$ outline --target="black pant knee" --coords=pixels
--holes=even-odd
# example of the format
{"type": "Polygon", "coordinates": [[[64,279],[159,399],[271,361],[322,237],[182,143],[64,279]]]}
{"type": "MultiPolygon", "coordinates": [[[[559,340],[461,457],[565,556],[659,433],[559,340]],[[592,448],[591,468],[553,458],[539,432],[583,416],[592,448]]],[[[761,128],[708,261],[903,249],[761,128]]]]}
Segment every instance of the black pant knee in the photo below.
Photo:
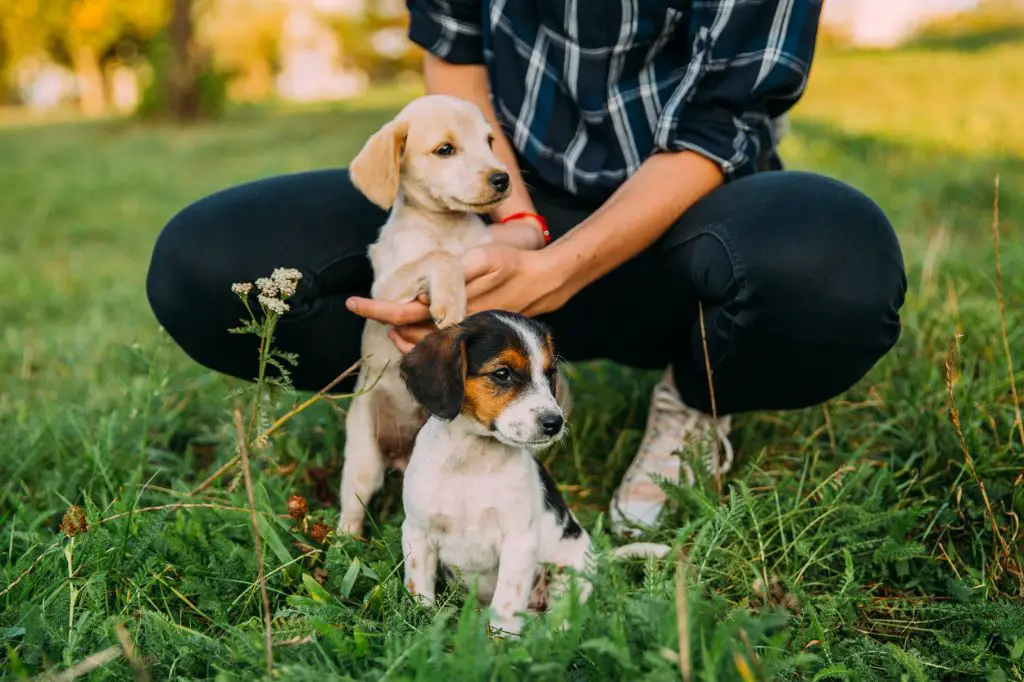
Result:
{"type": "Polygon", "coordinates": [[[363,320],[345,309],[345,297],[368,294],[373,274],[365,252],[387,215],[353,187],[345,170],[333,169],[279,176],[235,186],[207,196],[182,210],[168,222],[155,243],[147,277],[147,294],[155,316],[186,354],[207,368],[248,380],[256,376],[258,354],[253,336],[228,333],[248,314],[230,287],[235,282],[252,282],[279,267],[297,268],[303,275],[296,292],[288,301],[290,309],[281,319],[275,332],[275,347],[299,355],[299,364],[291,371],[296,388],[317,391],[358,358],[363,320]]]}
{"type": "Polygon", "coordinates": [[[702,342],[706,337],[720,410],[732,412],[760,409],[791,409],[819,403],[847,390],[890,350],[900,334],[899,311],[904,301],[906,282],[901,251],[890,222],[879,207],[859,191],[840,182],[809,173],[774,172],[742,179],[715,192],[681,219],[682,233],[667,235],[678,242],[674,250],[682,272],[687,272],[705,308],[705,335],[695,324],[689,328],[687,352],[676,372],[685,400],[700,408],[711,407],[702,342]]]}
{"type": "Polygon", "coordinates": [[[226,313],[221,310],[229,300],[226,292],[221,292],[225,283],[218,270],[205,267],[202,259],[195,256],[204,247],[194,238],[208,226],[202,216],[202,211],[193,205],[182,210],[165,225],[154,246],[146,278],[146,291],[150,306],[157,320],[167,333],[190,358],[207,367],[233,376],[252,378],[253,363],[245,354],[224,352],[224,343],[233,344],[227,337],[229,328],[237,325],[244,312],[243,308],[226,313]]]}

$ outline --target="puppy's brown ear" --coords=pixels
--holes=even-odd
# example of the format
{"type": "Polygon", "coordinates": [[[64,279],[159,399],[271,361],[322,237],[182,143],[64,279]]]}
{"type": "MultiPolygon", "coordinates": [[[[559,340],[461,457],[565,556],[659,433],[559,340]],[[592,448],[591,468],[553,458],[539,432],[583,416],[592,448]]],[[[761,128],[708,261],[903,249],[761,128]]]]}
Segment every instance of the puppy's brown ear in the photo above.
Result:
{"type": "Polygon", "coordinates": [[[426,337],[401,359],[400,368],[402,378],[413,397],[431,414],[447,421],[454,419],[461,411],[465,400],[466,350],[465,330],[457,325],[439,330],[426,337]]]}
{"type": "Polygon", "coordinates": [[[355,187],[374,203],[386,210],[391,208],[397,197],[399,186],[400,162],[405,149],[409,125],[407,121],[391,121],[371,137],[353,160],[349,168],[349,176],[355,187]]]}

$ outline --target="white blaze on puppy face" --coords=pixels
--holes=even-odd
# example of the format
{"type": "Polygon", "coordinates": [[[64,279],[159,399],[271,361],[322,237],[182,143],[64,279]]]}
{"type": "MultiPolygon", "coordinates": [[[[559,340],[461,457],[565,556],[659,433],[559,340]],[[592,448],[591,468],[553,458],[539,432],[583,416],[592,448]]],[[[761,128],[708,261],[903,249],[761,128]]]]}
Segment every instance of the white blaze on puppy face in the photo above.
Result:
{"type": "Polygon", "coordinates": [[[478,107],[464,100],[446,96],[427,96],[414,101],[399,114],[396,120],[407,122],[408,131],[401,159],[400,183],[403,193],[412,201],[435,210],[486,213],[507,198],[511,191],[506,168],[492,150],[493,130],[478,107]]]}
{"type": "Polygon", "coordinates": [[[550,338],[541,335],[537,329],[519,320],[504,316],[498,317],[513,330],[526,351],[528,377],[517,394],[493,421],[492,428],[498,439],[509,444],[531,447],[543,447],[558,440],[564,433],[564,417],[554,395],[554,383],[555,359],[550,338]]]}

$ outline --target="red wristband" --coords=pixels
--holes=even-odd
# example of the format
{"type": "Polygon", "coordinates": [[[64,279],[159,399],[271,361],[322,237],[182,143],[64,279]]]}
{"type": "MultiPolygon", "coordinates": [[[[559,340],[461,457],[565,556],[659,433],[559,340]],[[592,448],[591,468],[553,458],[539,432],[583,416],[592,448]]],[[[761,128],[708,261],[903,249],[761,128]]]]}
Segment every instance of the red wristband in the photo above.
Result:
{"type": "Polygon", "coordinates": [[[526,218],[532,218],[537,221],[540,227],[544,241],[545,246],[549,245],[552,241],[547,222],[542,216],[531,212],[523,212],[515,213],[505,217],[498,222],[503,224],[515,220],[526,218]]]}

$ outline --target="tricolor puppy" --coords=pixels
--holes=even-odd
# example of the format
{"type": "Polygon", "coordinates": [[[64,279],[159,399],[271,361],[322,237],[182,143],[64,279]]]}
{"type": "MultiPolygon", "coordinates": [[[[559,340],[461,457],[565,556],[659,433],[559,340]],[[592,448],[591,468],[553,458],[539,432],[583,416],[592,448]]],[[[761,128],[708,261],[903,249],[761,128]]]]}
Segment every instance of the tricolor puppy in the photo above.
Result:
{"type": "MultiPolygon", "coordinates": [[[[518,315],[490,311],[469,316],[462,323],[432,333],[401,360],[401,375],[414,398],[432,415],[419,433],[405,476],[403,492],[405,519],[402,529],[406,588],[425,604],[433,603],[438,566],[448,575],[461,574],[467,582],[476,580],[481,603],[492,606],[492,627],[508,633],[519,633],[522,612],[547,601],[548,595],[535,590],[547,564],[584,571],[591,553],[591,539],[567,506],[553,480],[533,453],[561,439],[565,429],[564,418],[555,397],[556,354],[551,335],[543,325],[518,315]]],[[[635,545],[617,550],[618,556],[661,555],[670,549],[663,545],[635,545]]],[[[552,598],[565,590],[564,580],[551,585],[552,598]]],[[[591,585],[581,578],[580,593],[585,600],[591,585]]]]}
{"type": "MultiPolygon", "coordinates": [[[[368,251],[374,274],[372,298],[405,303],[428,294],[430,314],[440,328],[462,321],[466,312],[466,291],[460,257],[471,248],[491,241],[490,231],[479,216],[496,207],[510,195],[509,173],[492,151],[492,129],[476,105],[452,96],[428,96],[415,99],[369,140],[348,169],[353,184],[373,202],[391,211],[376,241],[368,251]]],[[[361,350],[364,361],[357,383],[357,390],[346,419],[346,439],[340,497],[341,512],[339,532],[362,534],[366,505],[381,485],[388,463],[401,470],[408,458],[416,435],[427,414],[407,391],[398,373],[400,354],[388,338],[386,326],[369,320],[364,327],[361,350]]]]}

